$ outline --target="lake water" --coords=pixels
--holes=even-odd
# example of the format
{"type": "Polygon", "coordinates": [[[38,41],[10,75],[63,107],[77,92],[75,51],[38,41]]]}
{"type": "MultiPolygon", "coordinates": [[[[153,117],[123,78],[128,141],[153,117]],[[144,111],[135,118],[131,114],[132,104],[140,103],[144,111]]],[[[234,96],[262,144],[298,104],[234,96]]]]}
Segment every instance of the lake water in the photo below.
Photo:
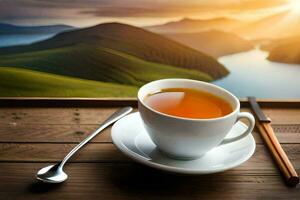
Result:
{"type": "Polygon", "coordinates": [[[231,72],[228,76],[222,79],[215,81],[214,84],[224,87],[239,97],[255,96],[259,98],[275,98],[279,99],[292,98],[300,98],[300,64],[286,64],[267,61],[268,52],[260,50],[259,48],[255,48],[255,49],[245,52],[221,57],[217,60],[224,65],[231,72]]]}
{"type": "Polygon", "coordinates": [[[33,35],[28,34],[26,35],[0,35],[0,47],[17,45],[26,44],[31,44],[31,43],[47,39],[55,35],[53,34],[31,34],[33,35]]]}

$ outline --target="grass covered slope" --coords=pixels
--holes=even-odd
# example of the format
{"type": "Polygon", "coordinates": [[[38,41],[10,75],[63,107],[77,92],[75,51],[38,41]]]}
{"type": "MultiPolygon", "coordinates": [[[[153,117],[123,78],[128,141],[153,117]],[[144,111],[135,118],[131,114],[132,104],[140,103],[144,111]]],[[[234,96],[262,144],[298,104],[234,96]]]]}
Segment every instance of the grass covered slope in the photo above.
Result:
{"type": "Polygon", "coordinates": [[[108,83],[104,83],[93,81],[67,77],[40,72],[33,71],[24,69],[7,67],[0,67],[0,96],[8,96],[39,97],[113,97],[126,97],[130,96],[132,97],[136,96],[137,88],[135,87],[126,86],[115,84],[108,83]]]}
{"type": "Polygon", "coordinates": [[[232,33],[225,32],[216,30],[212,30],[204,32],[196,33],[183,33],[171,34],[165,35],[168,37],[176,41],[200,51],[205,53],[214,57],[219,57],[225,55],[249,50],[253,48],[253,44],[249,41],[238,36],[232,33]]]}
{"type": "Polygon", "coordinates": [[[161,64],[146,61],[124,53],[110,49],[96,46],[89,44],[80,44],[61,48],[44,50],[10,55],[0,56],[0,66],[17,66],[33,70],[59,74],[69,76],[86,79],[124,84],[138,86],[150,81],[163,78],[187,78],[206,81],[212,81],[213,79],[208,75],[199,71],[193,70],[189,70],[161,64]]]}
{"type": "MultiPolygon", "coordinates": [[[[100,63],[98,67],[101,71],[105,63],[105,67],[108,71],[112,69],[122,68],[123,73],[129,72],[128,65],[128,61],[123,57],[117,60],[123,59],[122,63],[111,60],[109,56],[103,56],[103,51],[97,48],[108,49],[117,53],[113,56],[117,59],[119,53],[126,54],[147,62],[163,64],[183,69],[196,70],[206,74],[215,79],[220,78],[228,74],[226,68],[211,57],[198,51],[171,40],[163,36],[133,26],[117,23],[108,23],[102,24],[92,27],[61,33],[47,40],[28,45],[0,48],[0,58],[5,64],[6,60],[1,55],[10,55],[13,57],[18,57],[25,53],[30,53],[25,56],[30,56],[33,61],[37,58],[39,63],[42,60],[48,63],[45,71],[45,65],[40,65],[38,70],[59,74],[64,71],[64,67],[71,67],[78,68],[83,67],[87,71],[83,78],[87,78],[89,71],[96,73],[101,73],[94,70],[97,68],[90,69],[91,66],[96,66],[100,63]],[[47,59],[48,55],[41,58],[38,55],[44,51],[52,53],[55,51],[67,52],[63,56],[57,55],[64,64],[63,66],[57,62],[47,59]],[[90,62],[85,64],[86,60],[90,62]],[[77,61],[80,64],[76,65],[77,61]],[[66,59],[62,58],[66,56],[66,59]]],[[[32,66],[27,63],[22,64],[19,58],[17,64],[11,66],[32,66]]],[[[122,82],[121,77],[119,77],[117,82],[122,82]]],[[[100,77],[109,76],[112,74],[104,75],[100,77]]],[[[130,74],[126,74],[123,76],[130,76],[130,74]]],[[[13,64],[12,59],[9,63],[13,64]]],[[[34,66],[35,70],[38,67],[34,66]]]]}

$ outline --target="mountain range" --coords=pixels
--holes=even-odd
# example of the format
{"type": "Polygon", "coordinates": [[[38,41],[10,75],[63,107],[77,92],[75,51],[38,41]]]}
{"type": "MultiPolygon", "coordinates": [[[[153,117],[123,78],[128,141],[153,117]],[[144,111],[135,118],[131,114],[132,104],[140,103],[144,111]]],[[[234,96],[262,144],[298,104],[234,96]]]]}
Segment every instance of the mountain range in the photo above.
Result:
{"type": "Polygon", "coordinates": [[[181,33],[167,34],[166,36],[185,45],[189,46],[195,49],[217,58],[224,55],[231,54],[244,51],[248,51],[254,47],[252,43],[248,40],[244,39],[237,35],[232,33],[215,30],[208,31],[197,33],[181,33]]]}
{"type": "Polygon", "coordinates": [[[205,54],[169,39],[163,36],[129,25],[117,23],[107,23],[91,27],[59,33],[55,36],[46,40],[28,45],[24,45],[0,48],[0,67],[14,67],[66,76],[99,81],[129,85],[135,86],[139,86],[147,82],[157,79],[174,77],[183,78],[189,78],[198,80],[209,81],[222,77],[228,74],[227,69],[213,58],[205,54]]]}
{"type": "Polygon", "coordinates": [[[252,23],[248,23],[233,30],[235,33],[244,37],[254,39],[275,39],[289,37],[291,36],[300,34],[300,16],[292,16],[290,12],[281,12],[264,18],[253,22],[252,23]]]}
{"type": "Polygon", "coordinates": [[[291,15],[291,13],[287,11],[282,12],[278,13],[256,20],[252,21],[245,21],[233,19],[225,17],[216,18],[210,19],[196,19],[184,18],[180,20],[176,21],[169,22],[162,24],[143,27],[146,29],[153,32],[166,34],[183,33],[195,33],[204,32],[212,30],[216,30],[234,33],[242,37],[247,38],[252,40],[263,39],[271,39],[282,38],[300,34],[300,16],[291,15]]]}
{"type": "Polygon", "coordinates": [[[268,59],[272,61],[287,63],[289,63],[300,64],[300,35],[296,36],[295,36],[282,39],[274,40],[269,44],[264,46],[263,49],[268,50],[269,54],[268,59]]]}
{"type": "Polygon", "coordinates": [[[162,33],[194,33],[206,31],[214,29],[224,31],[229,31],[236,28],[241,26],[244,22],[234,19],[227,18],[225,17],[220,17],[222,18],[204,19],[196,19],[184,18],[178,21],[170,22],[164,24],[144,27],[146,29],[153,32],[162,33]]]}
{"type": "Polygon", "coordinates": [[[61,32],[75,29],[75,27],[67,25],[60,24],[56,25],[34,26],[20,26],[9,24],[4,23],[0,23],[0,35],[6,35],[13,34],[20,35],[25,34],[50,34],[57,33],[61,32]]]}

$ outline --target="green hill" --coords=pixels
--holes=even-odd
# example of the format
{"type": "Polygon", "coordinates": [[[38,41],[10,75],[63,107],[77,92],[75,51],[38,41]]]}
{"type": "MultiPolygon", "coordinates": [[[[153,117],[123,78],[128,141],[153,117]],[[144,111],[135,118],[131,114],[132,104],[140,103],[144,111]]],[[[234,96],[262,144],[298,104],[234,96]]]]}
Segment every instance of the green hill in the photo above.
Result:
{"type": "Polygon", "coordinates": [[[107,97],[121,97],[136,96],[137,88],[133,87],[115,84],[107,83],[103,83],[95,81],[85,80],[40,72],[17,68],[4,67],[0,67],[0,96],[19,96],[32,97],[30,96],[39,97],[107,97]]]}
{"type": "Polygon", "coordinates": [[[117,23],[107,23],[98,25],[93,27],[70,31],[61,33],[50,39],[32,44],[12,47],[0,48],[0,66],[16,66],[41,71],[87,79],[139,85],[149,80],[157,79],[165,77],[187,77],[207,81],[223,77],[228,73],[225,67],[211,57],[159,35],[136,27],[117,23]],[[157,69],[162,67],[162,70],[157,69]]]}
{"type": "Polygon", "coordinates": [[[212,79],[209,75],[195,70],[189,70],[161,64],[149,62],[130,55],[113,50],[101,47],[92,46],[89,44],[80,44],[67,47],[33,52],[16,54],[12,55],[0,56],[0,66],[22,66],[20,67],[33,70],[59,74],[86,79],[117,83],[140,86],[147,82],[158,79],[163,78],[180,77],[207,81],[211,81],[212,79]]]}

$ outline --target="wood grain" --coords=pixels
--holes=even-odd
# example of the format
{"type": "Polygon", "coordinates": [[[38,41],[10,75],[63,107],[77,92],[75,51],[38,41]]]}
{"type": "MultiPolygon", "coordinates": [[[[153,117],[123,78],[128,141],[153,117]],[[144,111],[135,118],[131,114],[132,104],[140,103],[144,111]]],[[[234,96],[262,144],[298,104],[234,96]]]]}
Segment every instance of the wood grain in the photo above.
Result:
{"type": "Polygon", "coordinates": [[[70,108],[12,108],[0,108],[0,123],[3,124],[99,124],[104,121],[107,117],[118,109],[117,107],[113,108],[70,108]]]}
{"type": "MultiPolygon", "coordinates": [[[[0,144],[0,162],[55,162],[60,160],[75,146],[72,144],[38,144],[34,143],[32,144],[28,143],[24,144],[7,143],[5,144],[0,144]]],[[[112,144],[103,144],[90,144],[83,149],[74,156],[70,162],[131,162],[131,160],[126,157],[116,149],[116,147],[112,144]]],[[[277,174],[278,172],[267,150],[264,145],[257,145],[256,151],[252,158],[244,164],[236,169],[249,170],[258,173],[263,173],[266,171],[271,171],[277,174]]],[[[298,172],[300,169],[300,144],[290,144],[282,146],[295,166],[298,172]]]]}
{"type": "MultiPolygon", "coordinates": [[[[86,137],[100,125],[94,124],[95,125],[76,124],[61,124],[63,125],[57,124],[52,125],[44,124],[0,124],[0,143],[9,142],[25,143],[28,142],[51,143],[77,143],[81,141],[86,137]]],[[[107,128],[100,134],[95,137],[91,142],[111,142],[110,132],[110,128],[107,128]]]]}
{"type": "MultiPolygon", "coordinates": [[[[91,107],[96,108],[96,107],[119,106],[137,106],[137,98],[85,98],[73,97],[75,98],[69,97],[66,98],[62,97],[0,97],[0,107],[60,107],[64,108],[69,107],[91,107]]],[[[262,107],[276,108],[280,107],[285,108],[300,108],[300,99],[285,99],[279,100],[258,98],[257,100],[262,107]]],[[[241,106],[249,107],[249,101],[245,98],[240,98],[241,106]]]]}
{"type": "MultiPolygon", "coordinates": [[[[72,144],[33,144],[27,143],[23,144],[7,143],[2,143],[0,146],[0,162],[55,162],[60,160],[76,145],[72,144]]],[[[126,157],[117,150],[113,144],[89,144],[76,154],[74,156],[70,162],[108,162],[129,161],[126,157]]]]}
{"type": "MultiPolygon", "coordinates": [[[[257,145],[256,152],[250,160],[238,167],[223,173],[203,176],[186,176],[164,173],[135,163],[126,157],[115,148],[111,142],[110,129],[99,135],[72,159],[65,169],[70,178],[67,182],[56,186],[43,184],[36,182],[34,176],[37,170],[48,164],[59,160],[78,142],[84,138],[93,130],[108,116],[117,109],[121,101],[115,101],[112,106],[108,101],[94,101],[95,107],[72,107],[72,103],[66,108],[28,107],[28,101],[25,107],[1,107],[1,98],[0,100],[0,199],[89,199],[93,198],[102,199],[220,199],[299,199],[300,195],[299,186],[295,188],[289,188],[285,186],[279,172],[257,132],[253,132],[257,145]]],[[[296,108],[299,103],[295,102],[289,107],[284,102],[274,103],[265,103],[271,107],[262,109],[272,119],[272,123],[275,133],[295,167],[297,172],[300,173],[300,109],[296,108]],[[283,108],[270,108],[281,104],[283,108]]],[[[135,100],[128,100],[129,102],[124,101],[122,105],[134,104],[135,100]]],[[[250,111],[246,107],[242,111],[250,111]]],[[[248,105],[244,101],[243,105],[248,105]]]]}
{"type": "Polygon", "coordinates": [[[259,174],[247,171],[233,170],[218,174],[199,176],[184,176],[165,173],[136,164],[132,163],[83,163],[71,164],[65,169],[70,177],[68,181],[59,185],[46,185],[35,181],[34,175],[36,171],[45,165],[45,163],[0,163],[0,168],[6,171],[6,173],[0,173],[0,196],[21,199],[90,199],[94,198],[101,199],[223,199],[285,199],[294,200],[299,199],[300,193],[299,188],[289,188],[283,185],[280,176],[272,174],[259,174]]]}
{"type": "Polygon", "coordinates": [[[266,115],[266,116],[270,117],[272,121],[271,123],[274,124],[300,124],[300,109],[279,109],[281,108],[274,109],[266,108],[268,109],[263,109],[263,111],[266,115]]]}
{"type": "MultiPolygon", "coordinates": [[[[0,108],[0,124],[49,124],[99,124],[107,117],[119,108],[117,107],[106,107],[104,108],[0,108]]],[[[272,124],[300,124],[300,109],[283,109],[281,108],[273,109],[266,108],[262,110],[272,119],[272,124]]],[[[246,108],[243,108],[242,111],[250,111],[246,108]]]]}
{"type": "MultiPolygon", "coordinates": [[[[9,142],[23,143],[27,142],[50,143],[78,143],[88,135],[100,125],[96,124],[33,124],[14,123],[6,124],[0,124],[0,143],[9,142]]],[[[276,134],[278,138],[281,143],[295,143],[295,141],[300,141],[300,124],[276,124],[272,125],[276,134]]],[[[99,142],[108,143],[106,142],[111,142],[110,132],[110,128],[107,128],[103,133],[97,136],[91,141],[92,143],[99,142]]],[[[257,143],[261,144],[262,141],[256,129],[253,133],[253,135],[257,143]]]]}

